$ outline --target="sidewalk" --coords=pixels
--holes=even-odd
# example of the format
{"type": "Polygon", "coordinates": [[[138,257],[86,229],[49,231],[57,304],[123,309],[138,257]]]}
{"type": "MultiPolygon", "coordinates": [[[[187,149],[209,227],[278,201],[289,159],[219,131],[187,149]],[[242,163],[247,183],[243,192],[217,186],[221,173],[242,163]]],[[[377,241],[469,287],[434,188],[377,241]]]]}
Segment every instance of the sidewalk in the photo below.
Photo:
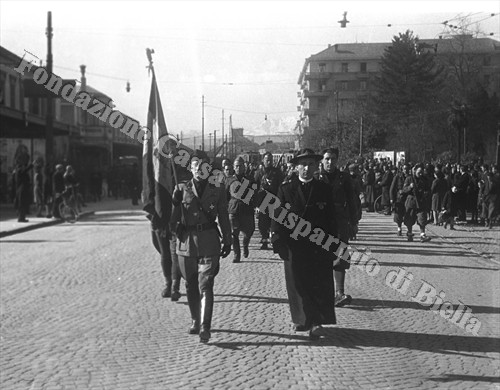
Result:
{"type": "MultiPolygon", "coordinates": [[[[17,222],[17,218],[16,211],[12,204],[0,204],[0,238],[40,228],[47,226],[51,226],[56,224],[65,223],[64,221],[59,219],[42,217],[40,218],[34,216],[34,206],[31,207],[32,214],[27,216],[29,222],[25,223],[21,223],[17,222]]],[[[143,205],[133,206],[130,199],[118,199],[108,198],[98,202],[93,202],[87,203],[87,207],[83,208],[80,218],[84,218],[97,212],[120,210],[141,210],[143,205]]]]}

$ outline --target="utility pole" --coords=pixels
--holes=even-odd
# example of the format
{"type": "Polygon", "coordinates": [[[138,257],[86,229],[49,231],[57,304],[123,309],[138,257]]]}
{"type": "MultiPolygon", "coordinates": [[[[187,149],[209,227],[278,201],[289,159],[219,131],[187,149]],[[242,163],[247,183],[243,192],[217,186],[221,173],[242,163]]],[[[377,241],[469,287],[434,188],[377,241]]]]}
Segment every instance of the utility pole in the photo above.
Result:
{"type": "Polygon", "coordinates": [[[196,147],[196,136],[194,136],[193,139],[193,150],[194,150],[198,149],[196,147]]]}
{"type": "Polygon", "coordinates": [[[205,104],[204,95],[202,95],[202,145],[201,143],[203,152],[204,150],[204,110],[205,104]]]}
{"type": "MultiPolygon", "coordinates": [[[[50,170],[52,169],[54,152],[53,147],[54,140],[53,139],[53,100],[51,95],[49,92],[46,99],[47,104],[46,121],[46,142],[45,149],[46,163],[50,170]]],[[[48,14],[46,35],[47,37],[47,66],[46,68],[49,75],[52,75],[53,71],[52,43],[53,31],[52,26],[52,22],[51,11],[49,11],[48,14]]]]}
{"type": "Polygon", "coordinates": [[[218,130],[214,130],[214,160],[216,157],[217,141],[216,142],[217,138],[216,135],[217,131],[218,130]]]}
{"type": "Polygon", "coordinates": [[[222,129],[221,137],[223,145],[222,150],[222,156],[225,156],[225,153],[224,148],[225,150],[224,141],[224,109],[222,109],[222,126],[221,131],[222,129]]]}
{"type": "Polygon", "coordinates": [[[232,115],[230,115],[229,118],[229,124],[231,136],[231,158],[234,158],[234,147],[235,149],[234,140],[234,133],[232,125],[232,115]]]}
{"type": "Polygon", "coordinates": [[[211,148],[211,145],[212,133],[209,133],[209,147],[208,151],[210,152],[211,148]]]}

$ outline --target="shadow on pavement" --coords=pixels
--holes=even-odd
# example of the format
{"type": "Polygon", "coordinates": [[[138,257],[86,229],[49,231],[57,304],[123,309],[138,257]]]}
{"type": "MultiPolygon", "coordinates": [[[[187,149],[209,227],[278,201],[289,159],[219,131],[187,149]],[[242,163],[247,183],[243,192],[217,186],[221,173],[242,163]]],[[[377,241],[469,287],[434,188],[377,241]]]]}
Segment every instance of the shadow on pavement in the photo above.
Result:
{"type": "Polygon", "coordinates": [[[34,243],[53,242],[74,242],[74,240],[3,240],[2,238],[1,242],[4,243],[20,243],[24,244],[29,243],[34,243]]]}
{"type": "MultiPolygon", "coordinates": [[[[424,306],[412,301],[379,300],[375,299],[360,299],[354,298],[347,308],[356,310],[371,311],[375,309],[396,308],[410,309],[425,310],[429,310],[429,306],[424,306]]],[[[477,313],[500,314],[500,307],[466,305],[472,309],[473,313],[477,313]]],[[[454,303],[452,311],[456,311],[460,305],[454,303]]]]}
{"type": "Polygon", "coordinates": [[[288,304],[288,299],[272,297],[261,296],[249,295],[225,294],[215,294],[215,297],[228,297],[241,298],[239,299],[224,299],[216,301],[222,303],[234,302],[247,303],[251,302],[270,303],[283,303],[288,304]]]}
{"type": "Polygon", "coordinates": [[[443,377],[435,378],[426,378],[429,380],[439,382],[444,382],[461,381],[468,382],[466,381],[477,382],[500,383],[500,378],[496,377],[488,376],[479,376],[465,375],[451,374],[447,374],[443,377]]]}
{"type": "Polygon", "coordinates": [[[256,332],[244,330],[214,329],[213,333],[228,333],[253,336],[276,337],[275,341],[255,341],[213,342],[212,345],[222,348],[235,350],[250,346],[287,346],[308,345],[356,349],[362,349],[367,347],[386,348],[399,348],[445,354],[471,356],[474,352],[489,353],[498,352],[500,345],[500,339],[488,337],[462,336],[411,333],[365,329],[323,328],[323,337],[317,341],[310,341],[305,332],[305,336],[266,332],[256,332]],[[290,341],[283,341],[279,339],[287,339],[290,341]]]}
{"type": "Polygon", "coordinates": [[[450,268],[469,269],[482,270],[487,270],[498,271],[498,268],[481,267],[469,266],[458,265],[448,264],[435,264],[419,263],[415,263],[407,262],[409,263],[395,262],[383,262],[379,261],[380,266],[395,267],[411,267],[434,268],[441,268],[445,269],[450,268]]]}

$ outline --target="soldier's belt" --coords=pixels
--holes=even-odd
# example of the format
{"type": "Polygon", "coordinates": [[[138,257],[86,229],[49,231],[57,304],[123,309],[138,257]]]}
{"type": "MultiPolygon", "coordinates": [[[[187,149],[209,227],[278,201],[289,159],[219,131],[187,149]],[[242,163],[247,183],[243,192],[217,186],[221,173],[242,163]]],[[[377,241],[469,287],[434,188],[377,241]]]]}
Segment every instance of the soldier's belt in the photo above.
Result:
{"type": "Polygon", "coordinates": [[[215,222],[210,222],[208,223],[198,224],[194,225],[190,225],[186,226],[186,230],[191,232],[192,231],[200,232],[203,231],[211,229],[216,229],[217,227],[217,223],[215,222]]]}

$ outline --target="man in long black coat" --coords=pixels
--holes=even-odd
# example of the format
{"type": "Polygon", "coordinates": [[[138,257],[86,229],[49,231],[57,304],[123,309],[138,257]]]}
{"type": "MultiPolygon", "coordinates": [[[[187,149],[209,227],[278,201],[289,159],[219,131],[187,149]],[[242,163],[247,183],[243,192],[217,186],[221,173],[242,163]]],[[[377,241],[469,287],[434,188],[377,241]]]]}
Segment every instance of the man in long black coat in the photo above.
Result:
{"type": "Polygon", "coordinates": [[[28,222],[26,216],[29,212],[29,208],[31,201],[31,182],[29,172],[33,167],[33,164],[21,163],[17,165],[15,173],[15,182],[16,188],[15,207],[17,208],[18,216],[18,222],[28,222]]]}
{"type": "Polygon", "coordinates": [[[325,249],[326,243],[324,238],[334,234],[335,230],[332,196],[327,184],[312,177],[322,156],[315,154],[311,149],[304,149],[291,161],[296,164],[297,176],[281,185],[278,191],[278,198],[282,207],[276,210],[271,229],[273,233],[273,249],[285,262],[285,276],[292,320],[296,326],[296,330],[309,331],[309,336],[312,341],[318,338],[322,324],[336,324],[334,304],[332,297],[334,292],[333,273],[333,253],[325,249]],[[299,319],[304,322],[298,323],[299,319]]]}

